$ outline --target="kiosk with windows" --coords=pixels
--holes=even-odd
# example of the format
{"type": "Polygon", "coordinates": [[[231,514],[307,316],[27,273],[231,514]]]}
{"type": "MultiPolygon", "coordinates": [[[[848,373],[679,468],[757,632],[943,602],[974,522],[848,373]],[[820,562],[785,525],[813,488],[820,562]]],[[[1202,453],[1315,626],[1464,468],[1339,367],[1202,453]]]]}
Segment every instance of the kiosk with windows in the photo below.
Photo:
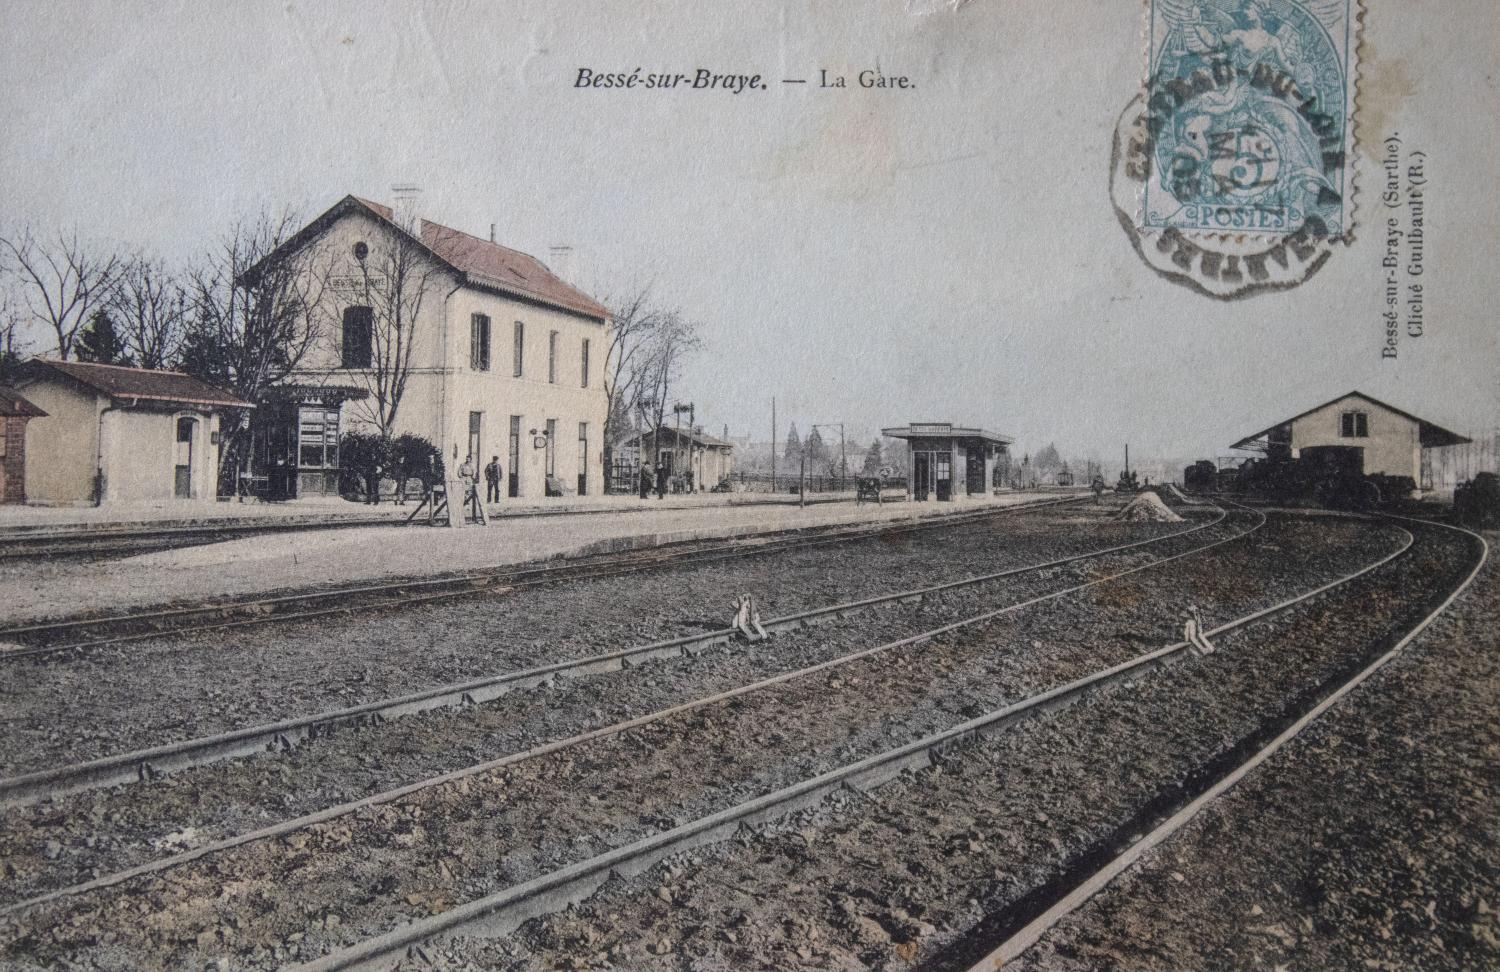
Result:
{"type": "Polygon", "coordinates": [[[902,427],[882,429],[882,434],[888,437],[906,440],[909,451],[908,499],[919,501],[935,500],[944,502],[990,494],[997,459],[1008,454],[1011,438],[981,429],[955,426],[950,423],[920,423],[902,427]]]}

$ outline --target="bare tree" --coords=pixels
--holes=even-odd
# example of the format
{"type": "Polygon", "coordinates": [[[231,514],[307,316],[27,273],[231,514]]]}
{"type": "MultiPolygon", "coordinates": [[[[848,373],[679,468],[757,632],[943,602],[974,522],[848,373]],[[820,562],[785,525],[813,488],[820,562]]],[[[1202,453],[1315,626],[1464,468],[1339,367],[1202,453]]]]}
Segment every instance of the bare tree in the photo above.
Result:
{"type": "Polygon", "coordinates": [[[608,404],[603,439],[607,449],[629,429],[632,412],[640,395],[647,370],[644,366],[652,336],[668,315],[654,303],[650,283],[630,289],[619,298],[606,298],[605,305],[613,310],[604,364],[604,388],[608,404]]]}
{"type": "Polygon", "coordinates": [[[665,311],[652,330],[649,341],[643,344],[640,368],[640,400],[647,404],[649,432],[655,436],[664,427],[666,414],[671,408],[671,395],[685,359],[702,346],[696,323],[686,319],[678,311],[665,311]]]}
{"type": "Polygon", "coordinates": [[[139,367],[158,370],[174,367],[182,349],[188,317],[188,292],[182,281],[161,261],[138,255],[125,264],[109,304],[127,352],[139,367]]]}
{"type": "MultiPolygon", "coordinates": [[[[197,267],[190,271],[188,281],[188,313],[181,355],[184,370],[253,402],[270,386],[289,376],[316,345],[324,329],[323,296],[331,277],[315,248],[302,248],[283,255],[276,253],[301,223],[290,211],[237,221],[197,267]]],[[[246,453],[249,437],[240,416],[230,415],[223,421],[228,441],[221,453],[221,474],[235,467],[246,453]]]]}
{"type": "Polygon", "coordinates": [[[423,308],[451,277],[448,266],[433,255],[434,248],[451,260],[462,259],[456,251],[467,245],[468,237],[451,230],[442,238],[424,242],[405,229],[384,234],[384,240],[366,244],[365,256],[356,260],[356,273],[340,276],[340,296],[370,309],[370,352],[368,366],[356,370],[370,394],[359,406],[385,440],[393,436],[401,404],[413,371],[414,351],[423,308]]]}
{"type": "Polygon", "coordinates": [[[68,359],[80,331],[95,311],[106,305],[116,284],[122,263],[118,256],[104,252],[80,240],[76,230],[69,233],[59,232],[55,239],[37,237],[28,226],[15,234],[0,238],[0,253],[6,257],[7,270],[20,282],[24,303],[31,319],[55,333],[57,353],[64,360],[68,359]]]}

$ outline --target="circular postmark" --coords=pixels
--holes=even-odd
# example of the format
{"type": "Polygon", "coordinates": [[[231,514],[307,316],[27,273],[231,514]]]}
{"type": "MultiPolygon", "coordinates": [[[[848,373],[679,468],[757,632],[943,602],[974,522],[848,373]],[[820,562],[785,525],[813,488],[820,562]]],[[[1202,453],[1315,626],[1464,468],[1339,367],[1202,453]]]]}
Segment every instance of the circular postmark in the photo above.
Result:
{"type": "MultiPolygon", "coordinates": [[[[1114,133],[1110,177],[1110,197],[1119,222],[1140,258],[1161,277],[1210,297],[1227,300],[1293,288],[1307,281],[1324,266],[1343,237],[1332,236],[1316,214],[1309,215],[1297,230],[1270,240],[1247,232],[1196,233],[1173,226],[1145,230],[1137,223],[1144,187],[1155,166],[1149,138],[1145,95],[1137,95],[1122,113],[1114,133]]],[[[1249,174],[1242,178],[1253,185],[1256,175],[1249,174]]]]}

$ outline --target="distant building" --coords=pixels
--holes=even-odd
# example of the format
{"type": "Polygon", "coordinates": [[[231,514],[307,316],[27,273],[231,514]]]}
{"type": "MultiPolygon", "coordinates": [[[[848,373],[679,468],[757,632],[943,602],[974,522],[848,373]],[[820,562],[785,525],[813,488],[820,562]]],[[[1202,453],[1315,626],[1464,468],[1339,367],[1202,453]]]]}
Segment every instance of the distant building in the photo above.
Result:
{"type": "Polygon", "coordinates": [[[734,443],[707,434],[697,429],[664,427],[654,432],[639,433],[622,440],[619,452],[621,458],[630,468],[619,473],[623,477],[633,476],[639,468],[642,441],[645,446],[645,454],[653,464],[653,473],[665,472],[669,481],[676,480],[684,488],[687,481],[683,474],[690,472],[693,491],[709,490],[728,478],[733,471],[734,443]]]}
{"type": "Polygon", "coordinates": [[[18,504],[26,502],[25,480],[26,446],[25,430],[29,420],[45,417],[47,413],[17,393],[0,387],[0,503],[18,504]]]}
{"type": "Polygon", "coordinates": [[[921,423],[881,430],[885,437],[906,441],[908,448],[908,498],[917,501],[929,500],[950,501],[968,497],[988,495],[992,492],[996,465],[1007,460],[1011,438],[981,429],[955,426],[949,423],[921,423]]]}
{"type": "Polygon", "coordinates": [[[46,414],[32,418],[26,429],[25,491],[28,501],[67,504],[216,498],[221,411],[252,408],[251,404],[185,374],[88,363],[38,359],[27,362],[14,386],[46,414]]]}
{"type": "Polygon", "coordinates": [[[603,490],[604,366],[608,348],[609,311],[531,256],[367,200],[346,196],[241,279],[249,285],[273,262],[311,249],[312,264],[329,273],[319,316],[328,323],[319,342],[256,420],[251,471],[274,498],[336,492],[339,436],[353,429],[371,430],[396,336],[381,315],[396,286],[385,286],[392,251],[411,257],[407,299],[418,276],[426,293],[401,337],[408,343],[407,378],[391,434],[419,434],[438,446],[451,471],[468,456],[480,467],[497,455],[503,465],[505,493],[511,497],[543,498],[549,481],[567,493],[594,494],[603,490]]]}
{"type": "Polygon", "coordinates": [[[1268,459],[1299,459],[1305,451],[1319,449],[1347,450],[1358,459],[1357,469],[1365,474],[1409,478],[1420,489],[1424,481],[1423,468],[1427,450],[1469,442],[1467,438],[1359,392],[1354,390],[1235,442],[1232,448],[1265,453],[1268,459]]]}

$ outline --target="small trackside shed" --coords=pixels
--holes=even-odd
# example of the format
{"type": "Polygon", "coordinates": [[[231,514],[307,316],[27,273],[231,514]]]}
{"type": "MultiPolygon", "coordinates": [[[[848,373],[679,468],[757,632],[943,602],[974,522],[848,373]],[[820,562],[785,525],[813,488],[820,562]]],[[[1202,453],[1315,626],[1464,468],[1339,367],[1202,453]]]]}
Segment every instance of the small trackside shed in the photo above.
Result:
{"type": "Polygon", "coordinates": [[[929,500],[950,501],[991,494],[996,461],[1007,455],[1012,439],[984,429],[954,426],[950,423],[915,423],[908,426],[882,429],[882,435],[907,441],[909,450],[908,498],[917,501],[929,500]]]}
{"type": "Polygon", "coordinates": [[[25,431],[28,422],[33,419],[45,417],[47,413],[14,391],[0,387],[0,503],[19,504],[26,502],[25,479],[26,451],[25,431]]]}
{"type": "Polygon", "coordinates": [[[143,502],[178,499],[211,501],[216,497],[221,414],[228,410],[249,410],[253,405],[183,373],[37,358],[24,364],[15,387],[47,415],[31,419],[26,430],[25,490],[29,501],[52,504],[143,502]]]}
{"type": "Polygon", "coordinates": [[[1423,466],[1424,450],[1466,443],[1471,440],[1358,391],[1352,391],[1237,441],[1231,448],[1264,453],[1269,459],[1297,459],[1305,449],[1349,449],[1359,457],[1360,471],[1365,475],[1407,478],[1420,490],[1424,481],[1423,466]]]}

